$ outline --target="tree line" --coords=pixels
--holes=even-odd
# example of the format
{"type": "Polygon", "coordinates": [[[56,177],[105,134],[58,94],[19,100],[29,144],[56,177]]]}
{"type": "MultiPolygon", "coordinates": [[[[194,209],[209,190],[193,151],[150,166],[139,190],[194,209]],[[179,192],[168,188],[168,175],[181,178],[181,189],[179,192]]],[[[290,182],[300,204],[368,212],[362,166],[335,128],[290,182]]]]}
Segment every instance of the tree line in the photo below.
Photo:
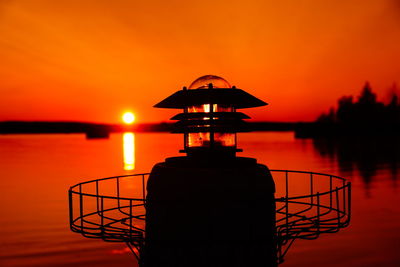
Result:
{"type": "Polygon", "coordinates": [[[390,100],[387,104],[378,101],[376,93],[373,92],[369,83],[367,81],[356,101],[352,96],[344,96],[339,99],[337,109],[331,108],[329,112],[323,114],[318,117],[317,122],[328,124],[369,124],[374,125],[381,124],[400,124],[400,106],[398,94],[393,93],[390,100]]]}

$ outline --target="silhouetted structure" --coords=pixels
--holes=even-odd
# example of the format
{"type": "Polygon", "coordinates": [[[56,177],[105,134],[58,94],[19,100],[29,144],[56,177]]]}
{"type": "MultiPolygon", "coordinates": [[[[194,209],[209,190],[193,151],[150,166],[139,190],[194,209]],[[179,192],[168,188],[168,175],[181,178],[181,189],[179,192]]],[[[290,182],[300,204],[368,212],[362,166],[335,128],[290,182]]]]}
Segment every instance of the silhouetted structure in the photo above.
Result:
{"type": "Polygon", "coordinates": [[[111,177],[82,182],[69,188],[70,229],[89,238],[99,238],[111,242],[125,242],[137,258],[141,267],[222,266],[275,266],[283,261],[288,250],[296,239],[316,239],[323,233],[333,233],[349,225],[351,209],[351,184],[341,177],[321,173],[287,170],[271,170],[251,158],[236,157],[237,148],[236,133],[252,129],[243,121],[247,116],[235,109],[262,106],[266,103],[235,87],[231,87],[224,79],[214,76],[204,76],[193,82],[189,89],[183,88],[155,106],[159,107],[184,109],[184,112],[171,118],[177,121],[174,131],[184,134],[184,152],[188,156],[167,158],[164,162],[155,165],[151,173],[111,177]],[[278,195],[274,197],[275,189],[278,195]]]}
{"type": "MultiPolygon", "coordinates": [[[[102,124],[78,122],[56,122],[34,121],[30,122],[20,121],[5,121],[0,123],[0,134],[30,134],[53,133],[87,133],[98,127],[103,128],[109,133],[130,131],[137,132],[171,132],[173,129],[173,124],[168,122],[154,123],[143,123],[130,125],[108,124],[102,124]]],[[[248,126],[251,131],[294,131],[296,123],[286,122],[247,122],[248,126]]]]}
{"type": "Polygon", "coordinates": [[[397,96],[394,92],[390,102],[386,105],[378,101],[376,95],[372,90],[368,82],[366,83],[357,101],[354,101],[352,96],[343,96],[338,101],[338,106],[337,110],[331,108],[327,114],[323,114],[317,119],[316,123],[306,124],[299,124],[296,129],[296,137],[324,137],[347,136],[396,136],[400,134],[400,104],[397,96]]]}
{"type": "Polygon", "coordinates": [[[157,104],[156,107],[184,109],[184,113],[176,115],[172,119],[177,120],[175,132],[184,133],[184,151],[186,157],[167,158],[165,162],[159,163],[154,166],[148,181],[146,208],[146,233],[143,262],[145,267],[176,266],[273,266],[277,264],[275,217],[274,182],[267,167],[257,163],[255,159],[237,157],[236,132],[249,130],[243,119],[249,118],[242,113],[236,112],[236,109],[266,105],[266,103],[237,88],[231,86],[222,78],[209,75],[198,78],[188,89],[179,91],[157,104]]]}
{"type": "Polygon", "coordinates": [[[400,106],[398,102],[398,98],[396,94],[393,94],[392,98],[389,104],[386,105],[377,101],[377,97],[370,87],[369,83],[366,83],[357,101],[353,102],[353,96],[345,96],[339,99],[337,111],[332,110],[327,114],[323,114],[318,118],[318,122],[328,123],[351,124],[355,123],[358,124],[380,124],[385,123],[396,124],[400,123],[400,106]]]}
{"type": "Polygon", "coordinates": [[[89,138],[94,137],[107,137],[109,133],[130,131],[139,132],[170,132],[172,129],[172,123],[144,123],[131,125],[113,124],[85,123],[87,122],[67,122],[29,121],[5,121],[0,123],[0,134],[32,134],[55,133],[85,133],[89,138]]]}

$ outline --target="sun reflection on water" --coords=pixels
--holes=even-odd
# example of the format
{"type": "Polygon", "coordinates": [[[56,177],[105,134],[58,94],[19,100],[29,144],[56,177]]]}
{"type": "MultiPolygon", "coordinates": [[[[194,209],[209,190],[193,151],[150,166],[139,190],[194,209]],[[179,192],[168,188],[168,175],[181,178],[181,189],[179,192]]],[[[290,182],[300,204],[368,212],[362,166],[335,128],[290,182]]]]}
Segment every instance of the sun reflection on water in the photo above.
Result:
{"type": "Polygon", "coordinates": [[[134,170],[135,168],[135,134],[130,132],[127,132],[123,134],[123,148],[124,166],[124,170],[134,170]]]}

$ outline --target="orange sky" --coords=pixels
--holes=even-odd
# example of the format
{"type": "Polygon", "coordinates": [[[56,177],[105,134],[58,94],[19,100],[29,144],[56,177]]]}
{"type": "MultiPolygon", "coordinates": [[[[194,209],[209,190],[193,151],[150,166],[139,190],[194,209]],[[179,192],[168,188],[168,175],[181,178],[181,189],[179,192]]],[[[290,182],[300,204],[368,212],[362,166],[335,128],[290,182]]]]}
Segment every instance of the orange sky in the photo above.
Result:
{"type": "Polygon", "coordinates": [[[341,95],[358,94],[367,79],[383,100],[394,82],[400,83],[400,1],[394,0],[255,1],[215,0],[188,1],[82,0],[0,0],[0,120],[72,120],[115,123],[119,121],[122,111],[133,110],[139,122],[154,122],[168,119],[176,112],[152,108],[153,105],[198,77],[207,74],[221,75],[232,84],[249,92],[269,103],[268,107],[244,111],[258,120],[285,121],[312,120],[335,103],[341,95]]]}

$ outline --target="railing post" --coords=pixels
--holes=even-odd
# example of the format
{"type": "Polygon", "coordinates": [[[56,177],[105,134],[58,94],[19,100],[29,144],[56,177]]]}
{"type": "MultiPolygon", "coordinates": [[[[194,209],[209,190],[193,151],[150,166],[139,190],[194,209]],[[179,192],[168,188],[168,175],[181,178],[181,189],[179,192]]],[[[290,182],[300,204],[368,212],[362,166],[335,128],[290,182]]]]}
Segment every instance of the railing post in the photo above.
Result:
{"type": "Polygon", "coordinates": [[[285,174],[286,188],[285,192],[286,191],[285,201],[286,207],[286,231],[287,237],[289,234],[289,206],[288,197],[289,193],[288,182],[288,172],[286,169],[285,174]]]}
{"type": "Polygon", "coordinates": [[[311,197],[310,195],[311,201],[311,205],[313,205],[313,198],[314,200],[313,191],[313,182],[314,184],[313,179],[313,173],[310,173],[310,179],[311,193],[311,197]]]}
{"type": "Polygon", "coordinates": [[[104,200],[103,196],[100,196],[101,210],[101,229],[100,229],[103,234],[104,231],[104,200]]]}
{"type": "Polygon", "coordinates": [[[101,211],[100,210],[99,195],[99,182],[97,179],[95,183],[96,187],[96,198],[97,212],[101,211]]]}
{"type": "Polygon", "coordinates": [[[71,187],[68,192],[69,196],[69,215],[70,225],[72,228],[73,222],[73,193],[71,187]]]}
{"type": "Polygon", "coordinates": [[[120,182],[119,178],[121,177],[117,177],[117,181],[116,186],[117,194],[118,208],[119,210],[121,206],[120,203],[120,182]]]}
{"type": "Polygon", "coordinates": [[[82,190],[82,186],[83,185],[79,184],[79,198],[80,206],[79,204],[80,210],[80,218],[81,230],[82,232],[84,227],[83,224],[83,199],[82,190]]]}
{"type": "Polygon", "coordinates": [[[129,238],[131,242],[132,238],[132,230],[133,224],[132,226],[133,221],[132,223],[133,216],[132,211],[133,213],[132,200],[129,200],[129,238]]]}
{"type": "Polygon", "coordinates": [[[340,225],[340,210],[339,197],[339,193],[338,188],[337,186],[335,190],[336,192],[336,205],[338,220],[338,225],[340,225]]]}

